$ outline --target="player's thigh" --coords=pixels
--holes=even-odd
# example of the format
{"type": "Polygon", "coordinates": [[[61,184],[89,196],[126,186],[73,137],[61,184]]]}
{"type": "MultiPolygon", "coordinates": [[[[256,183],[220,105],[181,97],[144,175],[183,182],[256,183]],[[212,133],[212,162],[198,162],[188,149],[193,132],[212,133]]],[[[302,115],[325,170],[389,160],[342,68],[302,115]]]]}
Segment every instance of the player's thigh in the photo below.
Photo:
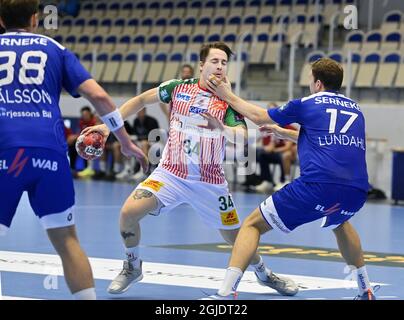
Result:
{"type": "Polygon", "coordinates": [[[356,214],[366,201],[366,192],[349,186],[333,184],[305,182],[298,178],[274,194],[262,203],[260,207],[263,214],[270,224],[276,226],[283,231],[287,233],[304,224],[312,222],[316,220],[322,219],[322,227],[335,227],[350,219],[354,215],[356,214]]]}
{"type": "Polygon", "coordinates": [[[186,192],[180,179],[160,168],[156,168],[148,178],[139,184],[126,201],[122,209],[121,214],[130,216],[136,215],[140,219],[149,214],[158,216],[161,213],[169,211],[183,202],[182,195],[186,192]]]}
{"type": "Polygon", "coordinates": [[[79,243],[75,227],[74,225],[64,227],[54,228],[47,229],[48,238],[49,238],[56,251],[60,254],[66,253],[72,250],[77,247],[79,243]]]}
{"type": "Polygon", "coordinates": [[[232,196],[228,189],[227,184],[217,185],[201,182],[188,182],[188,186],[187,190],[189,190],[186,195],[187,202],[191,205],[205,223],[214,228],[220,230],[231,230],[241,228],[240,219],[232,196]]]}
{"type": "MultiPolygon", "coordinates": [[[[272,228],[263,217],[258,207],[243,221],[241,228],[249,228],[251,227],[257,229],[261,235],[271,230],[272,228]]],[[[220,233],[225,241],[230,244],[234,244],[237,236],[240,229],[235,229],[227,230],[219,229],[220,233]]]]}
{"type": "Polygon", "coordinates": [[[264,218],[259,208],[255,208],[253,212],[244,219],[242,226],[242,228],[248,228],[252,227],[258,230],[260,234],[264,234],[272,229],[272,227],[264,218]]]}
{"type": "Polygon", "coordinates": [[[67,157],[57,152],[41,149],[37,149],[32,157],[36,164],[32,169],[32,173],[38,177],[35,182],[28,189],[28,194],[31,205],[36,215],[39,217],[42,224],[45,229],[64,227],[70,226],[74,224],[74,211],[75,195],[73,182],[67,157]]]}
{"type": "Polygon", "coordinates": [[[19,153],[19,149],[0,150],[0,195],[2,200],[0,202],[0,224],[8,228],[10,226],[27,181],[26,173],[27,167],[24,154],[19,153]]]}
{"type": "Polygon", "coordinates": [[[121,210],[121,215],[123,219],[128,218],[134,218],[138,220],[142,219],[145,216],[151,212],[155,211],[160,203],[156,196],[151,192],[147,190],[140,188],[136,188],[126,200],[121,210]]]}

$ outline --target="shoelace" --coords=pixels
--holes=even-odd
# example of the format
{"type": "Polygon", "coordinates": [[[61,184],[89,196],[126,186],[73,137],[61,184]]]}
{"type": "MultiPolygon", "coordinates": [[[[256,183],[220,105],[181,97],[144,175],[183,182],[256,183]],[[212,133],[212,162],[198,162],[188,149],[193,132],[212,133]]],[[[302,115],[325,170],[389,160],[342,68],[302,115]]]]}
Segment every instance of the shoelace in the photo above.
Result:
{"type": "Polygon", "coordinates": [[[122,271],[121,270],[120,275],[124,275],[126,276],[132,273],[132,270],[131,272],[129,264],[126,260],[124,263],[124,265],[122,271]]]}
{"type": "MultiPolygon", "coordinates": [[[[381,287],[380,285],[376,285],[371,289],[373,289],[373,293],[369,288],[368,291],[365,293],[367,293],[369,300],[371,300],[371,296],[372,294],[374,295],[381,287]]],[[[358,295],[353,299],[355,300],[359,300],[363,295],[362,293],[362,295],[358,295]]]]}
{"type": "Polygon", "coordinates": [[[281,279],[276,275],[274,273],[270,273],[272,274],[268,276],[268,278],[269,282],[274,283],[276,282],[282,284],[282,287],[286,287],[286,282],[281,279]]]}

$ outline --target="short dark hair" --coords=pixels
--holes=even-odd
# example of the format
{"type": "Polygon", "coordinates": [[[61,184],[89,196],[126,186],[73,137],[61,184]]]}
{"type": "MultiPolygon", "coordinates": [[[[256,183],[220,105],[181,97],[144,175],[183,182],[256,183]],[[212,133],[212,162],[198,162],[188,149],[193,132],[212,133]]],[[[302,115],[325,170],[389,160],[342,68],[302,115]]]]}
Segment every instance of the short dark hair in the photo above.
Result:
{"type": "Polygon", "coordinates": [[[31,17],[39,11],[39,0],[0,0],[0,16],[4,23],[6,29],[19,28],[24,28],[29,26],[31,17]]]}
{"type": "Polygon", "coordinates": [[[80,111],[81,113],[85,111],[87,111],[91,113],[92,113],[92,111],[90,107],[88,106],[83,106],[80,111]]]}
{"type": "Polygon", "coordinates": [[[232,50],[223,42],[213,42],[215,43],[205,44],[201,47],[200,54],[200,61],[205,62],[207,57],[209,54],[210,49],[219,49],[225,52],[227,56],[228,60],[230,60],[230,59],[233,54],[232,50]]]}
{"type": "Polygon", "coordinates": [[[312,72],[315,81],[319,80],[324,84],[325,89],[335,91],[339,91],[341,88],[343,80],[344,72],[342,67],[339,63],[332,59],[328,58],[321,58],[311,64],[312,72]]]}
{"type": "Polygon", "coordinates": [[[191,70],[192,74],[194,73],[194,68],[189,64],[185,64],[183,65],[182,65],[181,69],[187,68],[191,70]]]}

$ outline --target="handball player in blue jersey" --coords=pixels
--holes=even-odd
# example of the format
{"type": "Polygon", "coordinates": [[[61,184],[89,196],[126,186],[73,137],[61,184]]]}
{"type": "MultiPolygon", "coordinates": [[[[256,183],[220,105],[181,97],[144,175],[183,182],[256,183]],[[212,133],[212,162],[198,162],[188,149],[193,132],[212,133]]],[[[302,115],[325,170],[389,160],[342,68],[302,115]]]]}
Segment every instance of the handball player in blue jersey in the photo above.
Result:
{"type": "Polygon", "coordinates": [[[234,246],[225,278],[219,291],[212,299],[230,298],[235,291],[244,271],[248,265],[252,255],[256,252],[261,235],[273,229],[287,233],[304,224],[321,219],[323,227],[328,227],[333,230],[342,256],[348,265],[356,267],[359,292],[357,299],[371,300],[375,299],[366,270],[359,236],[349,221],[364,205],[369,187],[365,156],[366,151],[365,134],[365,120],[360,108],[355,101],[339,93],[343,79],[343,68],[332,59],[322,58],[312,64],[310,74],[310,96],[300,99],[293,100],[278,108],[267,110],[249,103],[233,94],[228,81],[219,81],[213,77],[208,83],[211,90],[228,103],[237,111],[260,126],[260,131],[269,132],[280,138],[287,139],[297,142],[301,171],[301,176],[265,200],[247,217],[243,223],[234,246]],[[287,130],[281,127],[293,123],[300,124],[300,131],[287,130]]]}
{"type": "Polygon", "coordinates": [[[74,97],[84,96],[93,104],[103,120],[114,133],[120,142],[122,152],[127,156],[135,156],[146,166],[146,158],[140,149],[133,144],[123,126],[122,118],[108,94],[96,83],[82,66],[74,54],[52,39],[41,35],[33,34],[38,23],[38,0],[0,0],[0,24],[7,31],[0,36],[0,221],[0,233],[4,234],[9,228],[23,192],[27,191],[31,207],[40,220],[62,261],[65,279],[70,290],[76,299],[95,299],[94,283],[91,269],[87,256],[81,248],[76,233],[74,223],[74,189],[67,156],[67,144],[65,139],[63,122],[59,105],[60,93],[63,88],[74,97]]]}

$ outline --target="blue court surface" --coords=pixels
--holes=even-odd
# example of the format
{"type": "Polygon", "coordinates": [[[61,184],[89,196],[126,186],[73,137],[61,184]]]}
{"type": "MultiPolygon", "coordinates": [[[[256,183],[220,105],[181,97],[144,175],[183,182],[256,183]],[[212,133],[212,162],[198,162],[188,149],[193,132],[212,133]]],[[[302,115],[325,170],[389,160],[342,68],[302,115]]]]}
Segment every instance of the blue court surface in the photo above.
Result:
{"type": "MultiPolygon", "coordinates": [[[[88,181],[76,181],[76,223],[81,244],[90,258],[96,282],[97,295],[99,299],[134,299],[138,300],[195,299],[214,293],[221,283],[230,255],[229,249],[216,230],[210,229],[189,206],[181,206],[168,214],[156,217],[148,216],[142,222],[141,256],[143,260],[144,279],[130,288],[126,293],[118,296],[109,295],[106,291],[111,279],[120,271],[124,254],[118,227],[119,212],[121,205],[135,186],[129,184],[88,181]]],[[[239,299],[256,300],[290,299],[297,300],[328,299],[347,300],[356,296],[356,281],[351,281],[352,275],[340,257],[332,230],[320,230],[320,220],[304,226],[287,235],[272,231],[262,237],[259,250],[268,266],[277,273],[291,276],[300,285],[300,291],[296,297],[283,297],[271,289],[258,285],[251,270],[247,271],[239,287],[239,299]]],[[[72,299],[63,278],[60,261],[28,204],[28,200],[25,194],[20,203],[11,229],[5,237],[0,238],[1,295],[3,299],[72,299]]],[[[360,234],[371,281],[382,286],[377,293],[378,299],[404,299],[404,255],[403,251],[404,237],[404,207],[383,204],[367,203],[360,213],[351,220],[360,234]]],[[[241,218],[245,217],[267,196],[247,193],[233,192],[234,200],[241,218]]]]}

